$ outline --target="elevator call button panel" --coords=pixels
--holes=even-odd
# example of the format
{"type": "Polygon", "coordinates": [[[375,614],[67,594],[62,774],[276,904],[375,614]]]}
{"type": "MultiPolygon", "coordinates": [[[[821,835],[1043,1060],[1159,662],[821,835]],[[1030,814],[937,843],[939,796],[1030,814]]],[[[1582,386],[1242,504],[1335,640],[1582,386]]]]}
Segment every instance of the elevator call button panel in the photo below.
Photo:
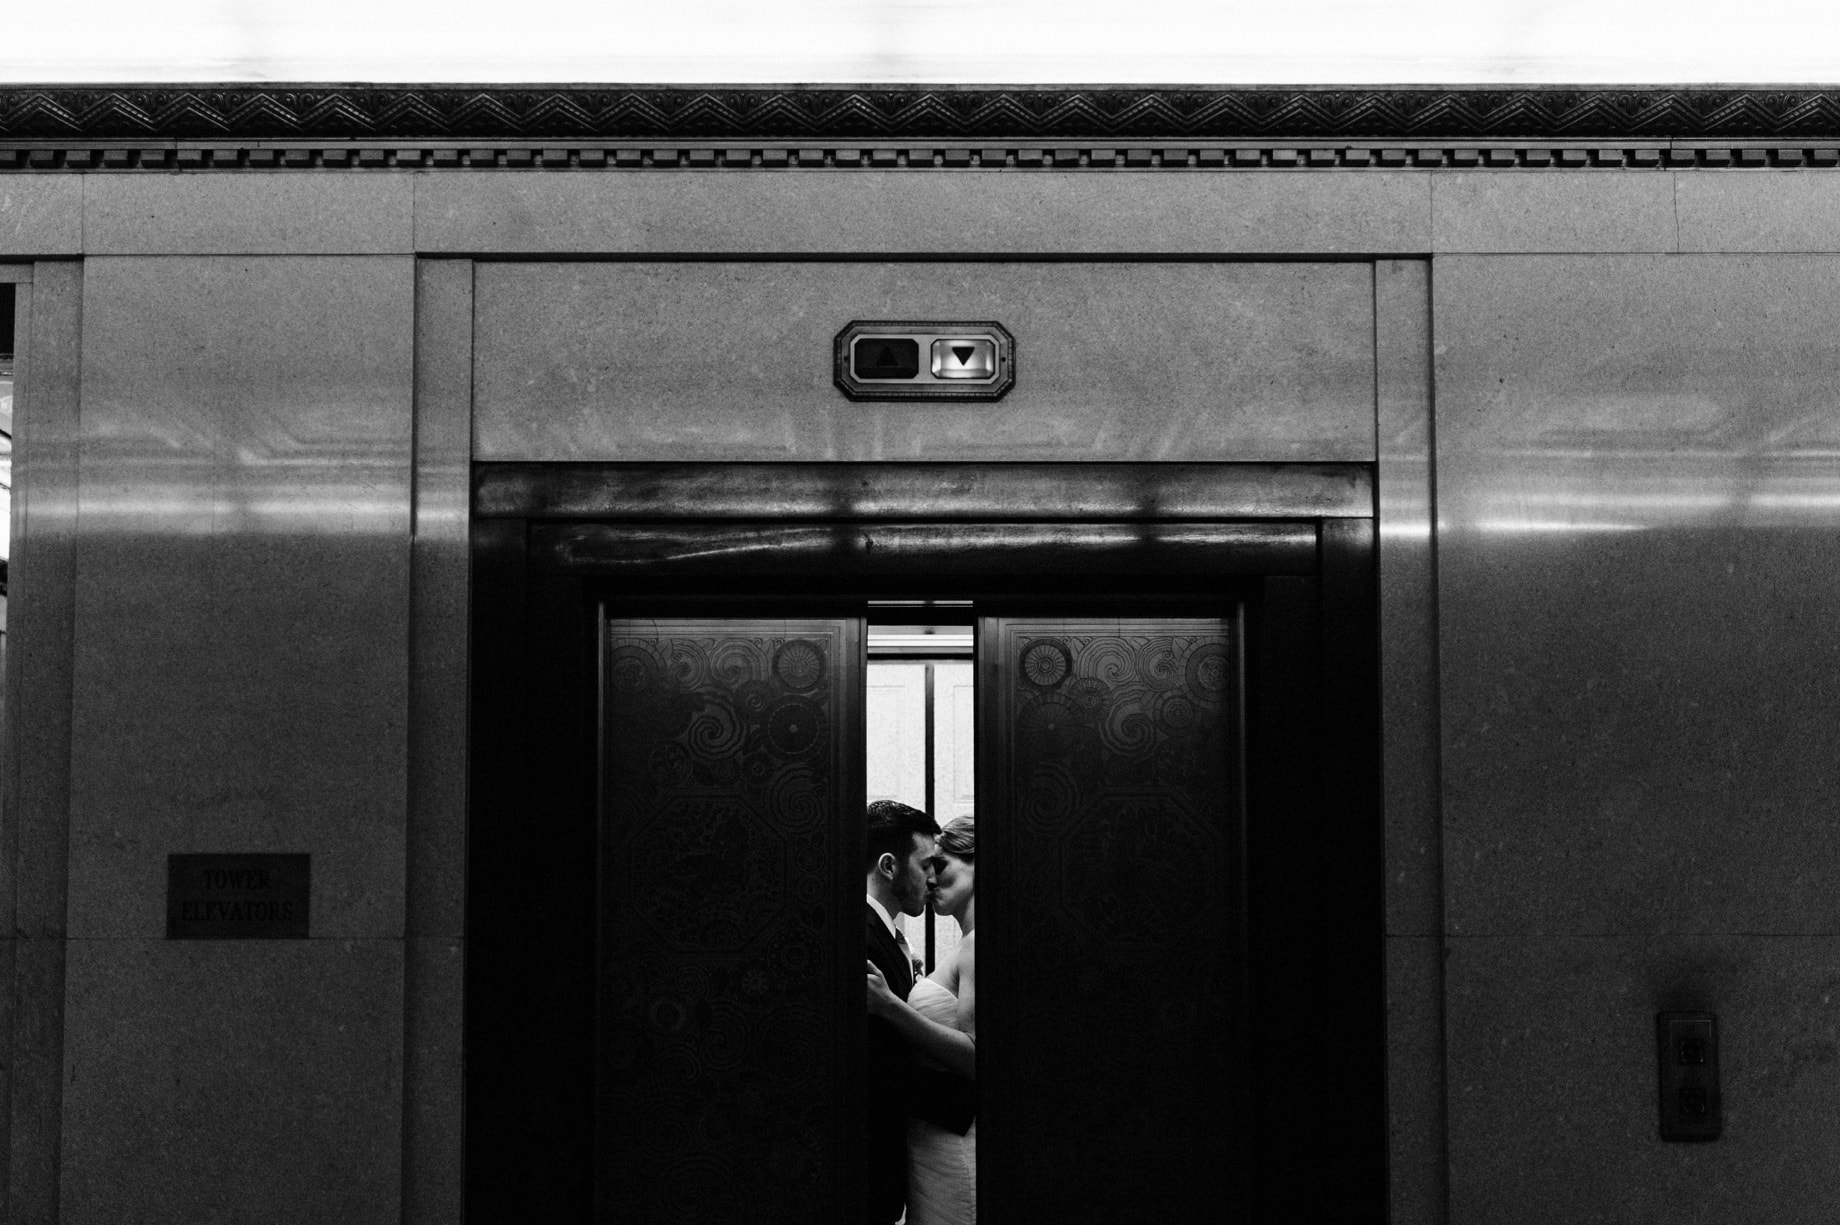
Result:
{"type": "Polygon", "coordinates": [[[1011,388],[1015,375],[1014,338],[1001,325],[991,322],[969,323],[859,320],[851,322],[836,336],[834,358],[836,385],[852,400],[996,400],[1011,388]]]}
{"type": "Polygon", "coordinates": [[[1657,1014],[1656,1026],[1661,1138],[1666,1141],[1710,1141],[1719,1139],[1723,1128],[1719,1068],[1719,1030],[1716,1014],[1708,1011],[1670,1011],[1657,1014]]]}

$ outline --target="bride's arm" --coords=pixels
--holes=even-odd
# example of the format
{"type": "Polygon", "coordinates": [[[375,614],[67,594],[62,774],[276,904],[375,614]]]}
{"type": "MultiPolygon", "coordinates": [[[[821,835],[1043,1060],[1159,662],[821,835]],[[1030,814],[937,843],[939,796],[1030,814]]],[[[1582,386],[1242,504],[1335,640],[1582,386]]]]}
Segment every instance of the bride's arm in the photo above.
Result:
{"type": "Polygon", "coordinates": [[[971,1035],[928,1019],[890,991],[878,970],[870,962],[868,974],[868,998],[870,1014],[887,1019],[919,1055],[951,1071],[975,1079],[975,1044],[971,1035]]]}

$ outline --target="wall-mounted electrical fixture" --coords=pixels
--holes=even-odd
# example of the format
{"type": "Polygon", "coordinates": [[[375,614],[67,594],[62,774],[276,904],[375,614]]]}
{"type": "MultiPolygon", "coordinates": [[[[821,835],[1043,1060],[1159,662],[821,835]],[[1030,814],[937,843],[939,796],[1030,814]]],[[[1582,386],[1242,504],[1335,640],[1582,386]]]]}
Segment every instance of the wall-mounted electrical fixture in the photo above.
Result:
{"type": "Polygon", "coordinates": [[[979,401],[1000,399],[1013,385],[1015,376],[1015,341],[1008,331],[994,322],[858,321],[851,322],[836,336],[834,354],[835,383],[851,400],[912,400],[979,401]]]}
{"type": "Polygon", "coordinates": [[[1656,1031],[1661,1139],[1672,1141],[1703,1141],[1719,1139],[1722,1129],[1722,1107],[1719,1078],[1719,1046],[1716,1014],[1709,1012],[1664,1012],[1657,1014],[1656,1031]]]}

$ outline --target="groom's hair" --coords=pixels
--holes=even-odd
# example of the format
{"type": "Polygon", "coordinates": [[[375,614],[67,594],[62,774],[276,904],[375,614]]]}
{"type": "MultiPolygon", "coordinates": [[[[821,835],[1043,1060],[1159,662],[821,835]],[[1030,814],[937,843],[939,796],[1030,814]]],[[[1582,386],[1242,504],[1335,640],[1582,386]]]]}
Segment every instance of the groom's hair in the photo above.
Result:
{"type": "Polygon", "coordinates": [[[914,835],[921,834],[936,837],[940,831],[934,819],[925,812],[896,801],[878,800],[868,805],[866,816],[866,834],[867,854],[865,872],[872,870],[883,854],[893,854],[899,862],[911,851],[914,835]]]}

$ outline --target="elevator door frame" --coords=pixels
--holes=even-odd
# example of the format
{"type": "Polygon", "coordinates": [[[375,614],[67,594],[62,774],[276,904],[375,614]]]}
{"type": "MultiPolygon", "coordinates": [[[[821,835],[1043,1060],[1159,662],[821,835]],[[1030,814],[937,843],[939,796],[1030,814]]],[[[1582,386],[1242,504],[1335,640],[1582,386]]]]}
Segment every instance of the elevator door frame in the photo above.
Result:
{"type": "Polygon", "coordinates": [[[1119,606],[1247,599],[1248,741],[1247,897],[1251,999],[1246,1023],[1248,1220],[1370,1219],[1384,1214],[1386,1160],[1375,550],[1371,470],[1363,465],[746,465],[478,464],[474,479],[466,1051],[468,1219],[497,1221],[516,1209],[556,1220],[592,1220],[594,892],[591,887],[596,816],[594,642],[600,602],[705,609],[743,597],[750,613],[915,593],[1063,607],[1122,585],[1119,606]]]}

